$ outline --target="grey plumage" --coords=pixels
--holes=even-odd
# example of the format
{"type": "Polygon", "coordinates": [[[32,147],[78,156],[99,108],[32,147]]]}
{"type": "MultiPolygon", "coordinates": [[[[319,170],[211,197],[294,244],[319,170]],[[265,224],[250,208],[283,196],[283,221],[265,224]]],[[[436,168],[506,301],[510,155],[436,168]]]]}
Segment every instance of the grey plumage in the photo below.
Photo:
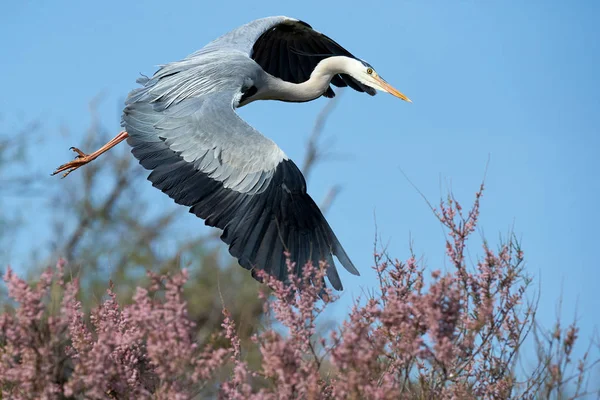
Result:
{"type": "MultiPolygon", "coordinates": [[[[222,240],[229,245],[230,252],[245,269],[262,269],[284,281],[288,280],[283,251],[287,249],[299,267],[309,260],[316,264],[321,260],[328,261],[327,277],[333,287],[341,291],[342,285],[334,264],[333,254],[351,274],[359,274],[317,206],[306,192],[306,184],[300,171],[278,146],[242,120],[235,112],[243,93],[251,93],[250,98],[272,98],[262,89],[269,84],[300,83],[308,80],[318,63],[328,56],[319,52],[327,51],[331,55],[353,56],[339,45],[302,22],[285,17],[269,17],[246,24],[211,42],[203,48],[180,61],[164,65],[150,78],[139,78],[141,87],[132,91],[127,99],[121,124],[128,133],[133,154],[145,168],[152,170],[148,178],[152,184],[180,204],[190,207],[190,212],[205,220],[205,224],[223,229],[222,240]]],[[[375,94],[372,88],[346,74],[334,74],[329,80],[336,86],[349,86],[359,91],[375,94]]],[[[318,95],[333,96],[327,81],[318,95]]]]}

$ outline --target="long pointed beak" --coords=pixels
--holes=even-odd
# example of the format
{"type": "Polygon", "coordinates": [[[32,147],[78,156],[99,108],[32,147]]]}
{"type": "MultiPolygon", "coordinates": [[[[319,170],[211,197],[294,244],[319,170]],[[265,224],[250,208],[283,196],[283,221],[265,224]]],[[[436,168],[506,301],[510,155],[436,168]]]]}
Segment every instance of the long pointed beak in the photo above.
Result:
{"type": "Polygon", "coordinates": [[[373,78],[379,83],[384,90],[393,95],[401,99],[410,103],[412,103],[412,102],[409,98],[386,82],[384,79],[378,76],[374,76],[373,78]]]}

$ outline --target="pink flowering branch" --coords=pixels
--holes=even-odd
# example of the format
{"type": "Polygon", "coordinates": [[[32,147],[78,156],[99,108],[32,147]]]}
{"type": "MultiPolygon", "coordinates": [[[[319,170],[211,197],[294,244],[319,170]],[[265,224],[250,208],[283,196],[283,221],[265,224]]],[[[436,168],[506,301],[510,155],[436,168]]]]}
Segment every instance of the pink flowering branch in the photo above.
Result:
{"type": "MultiPolygon", "coordinates": [[[[357,301],[348,318],[328,340],[314,340],[316,319],[328,304],[319,302],[320,285],[309,286],[319,281],[328,266],[305,266],[303,277],[286,285],[265,276],[265,281],[274,291],[266,311],[286,328],[286,335],[269,328],[255,338],[263,362],[258,370],[251,371],[246,363],[238,364],[246,377],[257,376],[264,378],[266,387],[250,392],[247,385],[243,394],[247,398],[371,398],[376,399],[424,397],[429,398],[478,398],[537,397],[540,387],[519,381],[514,368],[522,345],[533,326],[537,302],[527,300],[526,295],[531,279],[523,270],[524,254],[514,236],[495,251],[484,241],[482,255],[473,267],[466,264],[467,243],[478,223],[483,186],[476,192],[474,205],[467,211],[451,195],[435,212],[449,234],[446,246],[452,269],[444,274],[435,269],[426,280],[425,269],[412,255],[406,262],[391,259],[385,251],[375,253],[375,270],[379,278],[380,290],[363,302],[357,301]],[[321,343],[320,355],[315,350],[315,342],[321,343]],[[320,273],[317,279],[308,279],[320,273]]],[[[577,337],[571,332],[567,345],[562,347],[564,354],[571,352],[577,337]]],[[[573,379],[581,379],[587,370],[578,368],[573,379]]],[[[537,375],[538,382],[545,382],[547,376],[537,375]]],[[[557,380],[550,384],[554,390],[559,386],[557,380]]]]}
{"type": "Polygon", "coordinates": [[[571,399],[598,392],[590,387],[592,368],[597,365],[591,346],[579,360],[574,351],[580,340],[576,322],[546,330],[536,325],[535,316],[538,296],[528,301],[530,278],[524,270],[524,254],[514,235],[494,249],[484,241],[479,259],[468,265],[466,254],[479,221],[483,184],[468,211],[451,195],[433,211],[447,232],[446,251],[451,267],[445,272],[427,268],[412,255],[402,262],[389,256],[385,249],[374,252],[374,270],[379,280],[380,289],[357,301],[341,325],[327,336],[319,335],[317,319],[335,298],[324,285],[328,264],[298,266],[287,260],[290,282],[283,283],[268,275],[257,273],[271,292],[259,294],[265,299],[264,326],[247,344],[240,340],[233,317],[224,306],[222,328],[207,345],[200,348],[195,339],[195,326],[188,316],[183,291],[188,272],[165,277],[149,273],[151,285],[138,289],[129,305],[119,305],[111,283],[101,303],[90,314],[84,312],[78,298],[78,281],[63,282],[63,263],[45,271],[34,286],[18,278],[9,267],[4,277],[9,295],[18,305],[0,314],[0,386],[3,398],[134,398],[183,399],[214,396],[224,399],[414,399],[537,398],[560,397],[569,391],[571,399]],[[524,341],[533,329],[540,358],[533,370],[518,374],[516,367],[524,341]]]}
{"type": "Polygon", "coordinates": [[[62,279],[63,265],[61,261],[54,272],[49,269],[42,276],[38,284],[33,288],[15,276],[10,267],[4,277],[10,297],[20,305],[14,313],[3,313],[0,317],[0,386],[3,398],[30,398],[35,397],[54,398],[62,396],[96,399],[115,398],[189,398],[210,383],[214,375],[225,363],[229,350],[208,348],[198,349],[193,339],[193,322],[187,317],[187,306],[182,297],[183,286],[187,278],[186,272],[170,277],[150,275],[152,283],[150,290],[139,288],[130,306],[119,306],[111,284],[105,300],[87,318],[77,298],[78,284],[76,280],[66,284],[62,279]],[[62,304],[58,315],[51,315],[48,300],[53,285],[62,291],[62,304]]]}

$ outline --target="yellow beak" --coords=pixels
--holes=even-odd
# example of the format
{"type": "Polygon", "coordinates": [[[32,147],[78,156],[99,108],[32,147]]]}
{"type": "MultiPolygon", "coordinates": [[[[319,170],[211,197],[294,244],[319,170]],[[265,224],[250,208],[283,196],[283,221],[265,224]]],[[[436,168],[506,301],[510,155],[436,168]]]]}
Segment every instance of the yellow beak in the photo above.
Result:
{"type": "Polygon", "coordinates": [[[393,95],[401,99],[410,103],[412,103],[412,102],[409,98],[386,82],[384,79],[377,75],[378,76],[373,76],[373,77],[381,86],[384,90],[393,95]]]}

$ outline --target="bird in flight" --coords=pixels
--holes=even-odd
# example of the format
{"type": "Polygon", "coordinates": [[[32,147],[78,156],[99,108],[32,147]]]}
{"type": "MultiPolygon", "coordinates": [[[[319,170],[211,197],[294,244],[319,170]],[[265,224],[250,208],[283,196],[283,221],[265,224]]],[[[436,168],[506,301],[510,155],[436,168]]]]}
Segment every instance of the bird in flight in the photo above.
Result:
{"type": "Polygon", "coordinates": [[[122,116],[122,132],[97,151],[87,154],[76,148],[77,158],[57,168],[53,174],[63,173],[64,177],[126,139],[141,166],[151,171],[148,180],[177,203],[189,207],[190,212],[205,220],[205,224],[222,230],[221,240],[229,246],[230,253],[257,279],[256,271],[261,270],[285,282],[289,279],[284,252],[289,252],[291,260],[296,263],[295,274],[301,274],[303,265],[310,261],[316,266],[322,260],[327,262],[326,276],[335,290],[344,289],[333,260],[333,256],[353,275],[359,274],[318,207],[307,193],[305,179],[296,165],[278,146],[239,117],[235,109],[259,100],[277,100],[291,102],[307,102],[323,96],[331,99],[335,94],[330,86],[347,87],[373,96],[378,89],[410,102],[408,98],[388,84],[368,63],[354,56],[333,40],[300,20],[279,16],[255,20],[229,32],[182,60],[163,65],[151,78],[143,77],[136,81],[142,86],[130,92],[122,116]]]}

